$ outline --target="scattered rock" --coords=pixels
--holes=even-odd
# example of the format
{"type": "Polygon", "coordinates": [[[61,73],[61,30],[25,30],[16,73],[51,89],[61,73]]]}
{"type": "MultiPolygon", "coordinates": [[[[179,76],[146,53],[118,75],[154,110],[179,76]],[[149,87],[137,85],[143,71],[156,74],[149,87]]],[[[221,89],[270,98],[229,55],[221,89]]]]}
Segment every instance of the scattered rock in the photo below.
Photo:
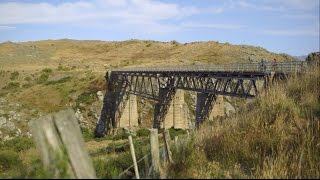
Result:
{"type": "Polygon", "coordinates": [[[6,124],[7,120],[5,117],[0,117],[0,128],[4,127],[2,126],[6,124]]]}
{"type": "Polygon", "coordinates": [[[11,120],[18,121],[18,123],[21,119],[21,114],[19,113],[15,113],[15,115],[14,113],[10,119],[11,120]]]}
{"type": "Polygon", "coordinates": [[[32,137],[32,133],[28,132],[27,131],[26,135],[29,139],[30,138],[32,137]]]}
{"type": "Polygon", "coordinates": [[[10,111],[7,113],[11,116],[12,116],[17,113],[14,111],[10,111]]]}
{"type": "Polygon", "coordinates": [[[85,125],[89,124],[85,121],[85,119],[79,109],[77,109],[77,111],[75,113],[76,118],[77,118],[79,123],[85,125]]]}
{"type": "Polygon", "coordinates": [[[97,98],[101,101],[103,101],[104,97],[103,93],[101,92],[103,91],[98,91],[97,94],[97,98]]]}
{"type": "Polygon", "coordinates": [[[6,100],[5,99],[1,97],[0,100],[0,104],[5,104],[6,102],[6,100]]]}
{"type": "Polygon", "coordinates": [[[13,139],[13,137],[11,137],[8,135],[6,135],[3,140],[3,141],[7,141],[13,139]]]}
{"type": "Polygon", "coordinates": [[[18,127],[17,130],[15,134],[15,136],[19,136],[21,133],[21,131],[18,127]]]}
{"type": "Polygon", "coordinates": [[[11,131],[15,130],[16,128],[14,123],[10,121],[7,121],[6,126],[7,129],[11,131]]]}

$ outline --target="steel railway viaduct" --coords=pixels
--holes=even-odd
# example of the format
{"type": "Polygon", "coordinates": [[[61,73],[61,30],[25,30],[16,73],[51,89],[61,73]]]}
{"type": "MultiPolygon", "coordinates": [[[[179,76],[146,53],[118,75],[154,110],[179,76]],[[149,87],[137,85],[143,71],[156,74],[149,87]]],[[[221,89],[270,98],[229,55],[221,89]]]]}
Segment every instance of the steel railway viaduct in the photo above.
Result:
{"type": "Polygon", "coordinates": [[[285,79],[289,75],[304,72],[307,68],[308,62],[294,61],[296,62],[286,62],[273,64],[269,63],[234,64],[212,65],[191,66],[169,67],[161,67],[145,68],[117,69],[107,72],[105,77],[107,82],[107,90],[104,97],[103,106],[100,119],[97,123],[95,132],[96,136],[103,136],[112,129],[117,127],[117,123],[120,119],[122,115],[130,94],[139,96],[156,101],[154,108],[153,128],[160,128],[160,123],[164,121],[165,116],[168,112],[169,107],[178,88],[179,89],[197,92],[195,120],[195,126],[197,127],[207,119],[214,105],[218,95],[229,96],[244,98],[253,98],[259,94],[257,86],[257,81],[261,81],[265,89],[274,79],[285,79]]]}

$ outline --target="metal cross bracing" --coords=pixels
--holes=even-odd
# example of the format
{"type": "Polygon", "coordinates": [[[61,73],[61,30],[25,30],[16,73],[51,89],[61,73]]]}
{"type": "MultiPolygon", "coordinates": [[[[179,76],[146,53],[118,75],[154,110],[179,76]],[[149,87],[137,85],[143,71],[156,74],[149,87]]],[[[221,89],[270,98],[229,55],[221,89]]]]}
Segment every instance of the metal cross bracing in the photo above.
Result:
{"type": "Polygon", "coordinates": [[[213,93],[219,95],[224,95],[249,98],[254,97],[257,93],[256,80],[265,78],[265,73],[244,73],[240,72],[226,73],[200,72],[147,72],[149,73],[141,72],[142,73],[136,72],[133,73],[129,72],[117,72],[113,71],[111,74],[118,77],[117,81],[120,83],[123,79],[125,79],[123,83],[126,83],[127,87],[126,91],[130,94],[136,95],[159,101],[159,90],[165,88],[181,89],[199,92],[213,93]]]}
{"type": "Polygon", "coordinates": [[[265,87],[272,73],[276,76],[282,77],[289,73],[297,73],[303,72],[306,68],[306,62],[299,62],[268,64],[262,63],[217,65],[195,66],[174,67],[118,69],[111,71],[106,74],[107,86],[107,91],[105,95],[101,116],[96,128],[96,135],[102,136],[112,128],[116,127],[117,122],[121,118],[126,102],[131,94],[147,98],[156,101],[155,107],[153,124],[155,128],[159,128],[167,112],[177,89],[180,89],[197,92],[196,119],[196,126],[198,126],[207,119],[216,99],[217,95],[231,96],[245,98],[252,98],[258,95],[257,84],[257,80],[263,80],[265,87]]]}

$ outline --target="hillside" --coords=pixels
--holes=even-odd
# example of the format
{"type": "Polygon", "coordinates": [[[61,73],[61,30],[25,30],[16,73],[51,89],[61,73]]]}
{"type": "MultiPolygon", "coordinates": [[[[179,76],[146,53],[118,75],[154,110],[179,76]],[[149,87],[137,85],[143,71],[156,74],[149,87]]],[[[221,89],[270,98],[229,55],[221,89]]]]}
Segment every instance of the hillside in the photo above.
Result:
{"type": "Polygon", "coordinates": [[[6,42],[0,44],[0,57],[1,67],[6,69],[17,70],[21,69],[26,71],[39,69],[47,67],[56,67],[60,64],[61,65],[72,67],[78,70],[89,69],[95,71],[104,71],[108,68],[134,66],[141,66],[139,67],[166,65],[169,63],[173,65],[179,65],[202,64],[214,63],[218,64],[225,63],[234,63],[238,62],[243,63],[260,61],[263,58],[271,61],[274,57],[280,61],[285,61],[294,60],[294,58],[285,54],[276,54],[268,51],[260,47],[249,46],[245,45],[233,45],[226,43],[212,42],[214,41],[204,42],[196,42],[181,44],[175,41],[167,42],[148,41],[136,40],[131,40],[120,42],[90,41],[66,40],[44,40],[46,41],[24,42],[18,43],[6,42]]]}

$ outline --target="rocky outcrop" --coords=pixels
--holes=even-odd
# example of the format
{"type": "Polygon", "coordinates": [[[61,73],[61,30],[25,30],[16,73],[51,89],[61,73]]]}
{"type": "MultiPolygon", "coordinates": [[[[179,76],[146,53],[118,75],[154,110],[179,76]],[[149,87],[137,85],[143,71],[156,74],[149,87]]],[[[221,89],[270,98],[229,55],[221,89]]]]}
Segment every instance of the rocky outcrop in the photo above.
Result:
{"type": "Polygon", "coordinates": [[[75,111],[75,116],[77,119],[79,123],[79,124],[87,126],[85,125],[89,124],[85,121],[85,119],[80,111],[80,109],[77,109],[76,113],[75,111]]]}
{"type": "Polygon", "coordinates": [[[98,100],[102,102],[104,98],[104,95],[102,91],[98,91],[97,94],[97,98],[100,99],[98,100]]]}
{"type": "Polygon", "coordinates": [[[7,119],[4,117],[0,117],[0,128],[4,127],[6,125],[7,119]]]}

